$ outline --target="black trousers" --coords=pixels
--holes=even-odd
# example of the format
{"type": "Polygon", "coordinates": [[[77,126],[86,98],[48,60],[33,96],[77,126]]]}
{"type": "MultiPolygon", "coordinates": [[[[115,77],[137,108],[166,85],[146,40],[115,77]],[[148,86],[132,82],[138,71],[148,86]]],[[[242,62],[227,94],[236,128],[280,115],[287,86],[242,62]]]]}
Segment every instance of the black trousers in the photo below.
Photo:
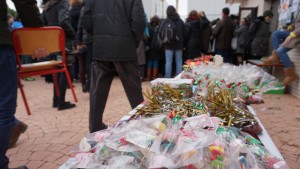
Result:
{"type": "MultiPolygon", "coordinates": [[[[65,74],[66,73],[61,72],[56,74],[57,75],[58,85],[60,96],[57,96],[56,93],[55,84],[53,81],[53,104],[59,106],[63,105],[65,102],[66,91],[68,86],[67,78],[65,74]]],[[[71,67],[66,68],[68,69],[68,70],[70,74],[70,71],[71,67]]]]}
{"type": "Polygon", "coordinates": [[[130,103],[132,109],[141,103],[145,99],[143,99],[141,83],[138,63],[137,61],[133,62],[115,62],[97,61],[92,62],[91,76],[90,97],[89,129],[91,133],[98,131],[105,128],[105,126],[102,119],[108,96],[112,81],[116,71],[120,78],[128,99],[130,103]]]}

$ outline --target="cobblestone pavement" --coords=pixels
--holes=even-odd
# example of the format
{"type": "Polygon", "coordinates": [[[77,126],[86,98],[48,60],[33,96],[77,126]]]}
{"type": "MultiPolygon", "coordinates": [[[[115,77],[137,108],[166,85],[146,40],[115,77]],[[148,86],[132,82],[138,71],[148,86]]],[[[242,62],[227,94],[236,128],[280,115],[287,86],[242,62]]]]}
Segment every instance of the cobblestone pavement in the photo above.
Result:
{"type": "MultiPolygon", "coordinates": [[[[38,77],[35,82],[23,82],[27,98],[33,115],[27,116],[23,101],[20,94],[18,100],[18,106],[16,116],[21,120],[28,124],[29,128],[25,133],[21,135],[16,147],[10,149],[7,153],[10,159],[10,167],[16,167],[22,165],[26,165],[31,169],[38,169],[36,168],[47,169],[57,168],[63,163],[72,155],[70,152],[88,132],[88,124],[89,94],[81,93],[81,87],[79,83],[75,83],[75,89],[79,101],[74,109],[62,111],[58,111],[52,107],[53,84],[46,84],[43,79],[38,77]]],[[[300,169],[300,114],[300,101],[289,95],[269,95],[265,96],[265,104],[255,105],[254,107],[257,113],[276,145],[291,168],[292,169],[300,169]]],[[[112,85],[109,96],[103,120],[107,123],[112,123],[119,120],[123,116],[131,109],[122,85],[119,79],[115,78],[112,85]]],[[[73,102],[73,98],[69,89],[66,100],[73,102]]],[[[149,82],[143,82],[143,90],[149,89],[149,82]]]]}

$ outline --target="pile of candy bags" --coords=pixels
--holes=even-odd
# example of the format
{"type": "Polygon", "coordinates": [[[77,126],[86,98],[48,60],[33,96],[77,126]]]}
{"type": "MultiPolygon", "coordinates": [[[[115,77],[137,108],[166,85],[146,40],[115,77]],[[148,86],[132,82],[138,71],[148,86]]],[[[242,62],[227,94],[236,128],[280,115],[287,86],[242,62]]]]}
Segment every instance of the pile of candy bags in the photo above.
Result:
{"type": "Polygon", "coordinates": [[[288,169],[287,163],[271,155],[264,147],[260,141],[241,131],[236,128],[220,126],[221,119],[204,115],[181,119],[176,122],[172,121],[167,115],[158,115],[150,118],[144,117],[126,122],[120,122],[109,128],[89,135],[83,138],[80,144],[74,150],[75,155],[60,167],[60,169],[88,168],[91,169],[119,169],[123,168],[130,169],[141,169],[145,168],[156,169],[162,169],[166,168],[175,169],[288,169]]]}
{"type": "Polygon", "coordinates": [[[209,64],[205,64],[190,66],[186,66],[181,76],[182,79],[194,79],[195,82],[194,85],[198,86],[198,90],[204,97],[207,93],[209,83],[213,81],[216,85],[216,90],[221,89],[231,89],[236,95],[236,97],[243,99],[247,103],[259,103],[263,102],[262,94],[270,90],[275,90],[284,89],[284,87],[280,85],[279,86],[280,82],[273,76],[264,71],[263,69],[254,65],[248,64],[237,66],[229,64],[224,64],[220,66],[216,66],[211,62],[207,63],[209,64]]]}

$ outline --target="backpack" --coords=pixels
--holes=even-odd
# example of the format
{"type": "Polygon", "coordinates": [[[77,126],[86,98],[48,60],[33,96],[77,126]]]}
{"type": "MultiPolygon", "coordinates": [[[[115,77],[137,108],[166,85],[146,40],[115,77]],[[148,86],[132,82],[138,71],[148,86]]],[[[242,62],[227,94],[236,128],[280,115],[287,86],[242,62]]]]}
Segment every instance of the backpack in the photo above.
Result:
{"type": "Polygon", "coordinates": [[[163,43],[161,39],[160,40],[159,31],[159,26],[156,26],[153,31],[151,45],[151,49],[153,49],[157,51],[161,51],[163,48],[163,43]]]}
{"type": "Polygon", "coordinates": [[[166,19],[164,25],[163,23],[163,28],[160,34],[160,39],[161,39],[163,44],[171,44],[179,40],[179,38],[177,34],[177,31],[176,26],[174,22],[168,19],[166,19]]]}

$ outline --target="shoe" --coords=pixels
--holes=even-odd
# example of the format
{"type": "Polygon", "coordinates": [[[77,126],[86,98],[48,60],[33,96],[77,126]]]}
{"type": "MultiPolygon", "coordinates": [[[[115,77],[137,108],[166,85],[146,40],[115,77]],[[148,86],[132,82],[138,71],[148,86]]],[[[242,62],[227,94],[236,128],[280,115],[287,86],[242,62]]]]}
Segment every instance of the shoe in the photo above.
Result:
{"type": "Polygon", "coordinates": [[[284,70],[285,76],[286,76],[284,80],[284,84],[285,86],[289,85],[294,81],[298,79],[299,79],[299,77],[296,73],[296,69],[294,65],[293,66],[289,68],[285,68],[284,70]]]}
{"type": "MultiPolygon", "coordinates": [[[[53,103],[52,107],[55,108],[59,107],[58,106],[58,103],[57,102],[53,102],[53,103]]],[[[71,104],[71,102],[66,102],[63,104],[71,104]]]]}
{"type": "Polygon", "coordinates": [[[278,54],[277,55],[276,50],[275,52],[273,49],[272,54],[271,56],[267,58],[263,58],[262,61],[264,64],[280,64],[280,60],[278,54]]]}
{"type": "Polygon", "coordinates": [[[59,111],[69,109],[76,107],[76,105],[69,102],[67,102],[63,103],[62,105],[60,105],[57,107],[59,111]]]}
{"type": "Polygon", "coordinates": [[[24,166],[19,166],[21,167],[13,168],[8,168],[11,169],[28,169],[28,167],[24,166]]]}
{"type": "Polygon", "coordinates": [[[26,81],[32,81],[36,80],[32,77],[28,77],[23,79],[26,81]]]}
{"type": "Polygon", "coordinates": [[[88,89],[87,85],[84,85],[82,88],[82,92],[85,93],[89,92],[89,87],[88,89]]]}
{"type": "Polygon", "coordinates": [[[25,132],[27,130],[28,126],[24,123],[22,121],[18,121],[18,123],[13,127],[12,132],[10,139],[8,148],[11,148],[15,146],[21,134],[25,132]]]}

